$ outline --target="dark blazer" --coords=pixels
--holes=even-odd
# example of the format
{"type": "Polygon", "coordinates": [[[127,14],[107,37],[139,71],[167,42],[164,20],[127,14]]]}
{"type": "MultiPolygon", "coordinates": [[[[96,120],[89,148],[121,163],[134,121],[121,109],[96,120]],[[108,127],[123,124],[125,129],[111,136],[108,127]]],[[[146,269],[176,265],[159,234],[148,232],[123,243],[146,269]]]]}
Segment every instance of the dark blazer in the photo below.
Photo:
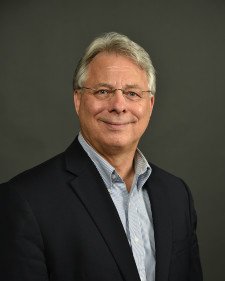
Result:
{"type": "MultiPolygon", "coordinates": [[[[0,280],[5,281],[110,281],[140,281],[139,276],[128,241],[116,209],[104,184],[96,168],[77,140],[63,153],[32,169],[22,173],[0,187],[0,280]]],[[[196,217],[190,192],[182,180],[162,170],[151,164],[152,173],[145,186],[149,194],[152,209],[156,248],[156,281],[201,281],[202,277],[197,240],[195,235],[196,217]]]]}

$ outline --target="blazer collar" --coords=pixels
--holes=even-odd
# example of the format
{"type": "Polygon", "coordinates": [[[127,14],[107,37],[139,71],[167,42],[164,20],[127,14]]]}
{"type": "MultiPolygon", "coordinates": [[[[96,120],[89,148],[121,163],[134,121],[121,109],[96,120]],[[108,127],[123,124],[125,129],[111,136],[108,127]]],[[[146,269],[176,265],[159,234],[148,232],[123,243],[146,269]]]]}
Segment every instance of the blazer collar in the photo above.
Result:
{"type": "Polygon", "coordinates": [[[171,257],[172,245],[172,222],[169,203],[169,197],[167,193],[167,189],[160,176],[158,176],[156,171],[158,168],[151,164],[152,169],[152,173],[145,185],[148,192],[151,204],[152,214],[153,218],[154,232],[155,241],[156,257],[156,271],[155,280],[158,281],[164,280],[168,280],[169,270],[171,257]]]}
{"type": "Polygon", "coordinates": [[[74,176],[70,184],[76,195],[86,207],[87,211],[101,234],[114,258],[125,281],[140,281],[139,275],[136,266],[131,249],[117,211],[109,194],[106,187],[95,166],[86,153],[76,138],[72,144],[65,152],[65,157],[67,170],[74,175],[74,176]]]}

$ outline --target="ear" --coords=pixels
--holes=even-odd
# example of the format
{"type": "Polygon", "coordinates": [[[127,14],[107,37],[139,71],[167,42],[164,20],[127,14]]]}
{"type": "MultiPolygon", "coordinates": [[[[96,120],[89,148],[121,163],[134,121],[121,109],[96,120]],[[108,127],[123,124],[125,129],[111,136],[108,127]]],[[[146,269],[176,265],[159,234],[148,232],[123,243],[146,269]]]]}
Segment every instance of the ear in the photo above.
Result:
{"type": "Polygon", "coordinates": [[[74,93],[74,104],[77,115],[79,116],[79,110],[80,106],[81,94],[79,91],[75,90],[74,93]]]}
{"type": "Polygon", "coordinates": [[[149,102],[150,110],[151,114],[152,113],[155,101],[155,96],[151,94],[149,102]]]}

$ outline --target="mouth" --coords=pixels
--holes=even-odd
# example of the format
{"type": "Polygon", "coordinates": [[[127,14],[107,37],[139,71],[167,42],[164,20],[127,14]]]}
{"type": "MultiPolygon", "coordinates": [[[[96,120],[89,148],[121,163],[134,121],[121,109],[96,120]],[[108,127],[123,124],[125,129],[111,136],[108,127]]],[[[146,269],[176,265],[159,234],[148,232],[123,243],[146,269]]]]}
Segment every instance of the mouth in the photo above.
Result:
{"type": "Polygon", "coordinates": [[[117,122],[109,120],[101,120],[99,121],[105,124],[103,125],[105,125],[109,128],[114,130],[118,130],[126,128],[126,127],[132,123],[134,123],[134,121],[117,121],[117,122]]]}
{"type": "Polygon", "coordinates": [[[120,122],[122,123],[118,122],[114,122],[104,121],[103,122],[110,125],[120,126],[129,124],[131,122],[120,122]]]}

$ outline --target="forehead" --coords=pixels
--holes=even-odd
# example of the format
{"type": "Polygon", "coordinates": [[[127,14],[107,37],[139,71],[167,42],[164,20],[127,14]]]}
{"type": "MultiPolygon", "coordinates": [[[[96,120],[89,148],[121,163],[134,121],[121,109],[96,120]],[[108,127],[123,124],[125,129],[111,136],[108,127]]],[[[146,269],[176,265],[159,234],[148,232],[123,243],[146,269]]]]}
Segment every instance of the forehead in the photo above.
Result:
{"type": "MultiPolygon", "coordinates": [[[[88,80],[97,79],[97,80],[102,79],[125,80],[127,79],[132,81],[129,82],[134,82],[147,83],[147,77],[146,72],[137,65],[133,60],[128,57],[119,54],[102,52],[97,55],[91,62],[88,67],[88,80]]],[[[97,81],[100,82],[110,82],[108,81],[97,81]]]]}
{"type": "Polygon", "coordinates": [[[133,68],[137,69],[142,70],[132,59],[126,56],[119,54],[115,53],[101,52],[100,53],[96,55],[90,63],[89,66],[89,68],[97,67],[99,66],[109,68],[133,68]]]}

